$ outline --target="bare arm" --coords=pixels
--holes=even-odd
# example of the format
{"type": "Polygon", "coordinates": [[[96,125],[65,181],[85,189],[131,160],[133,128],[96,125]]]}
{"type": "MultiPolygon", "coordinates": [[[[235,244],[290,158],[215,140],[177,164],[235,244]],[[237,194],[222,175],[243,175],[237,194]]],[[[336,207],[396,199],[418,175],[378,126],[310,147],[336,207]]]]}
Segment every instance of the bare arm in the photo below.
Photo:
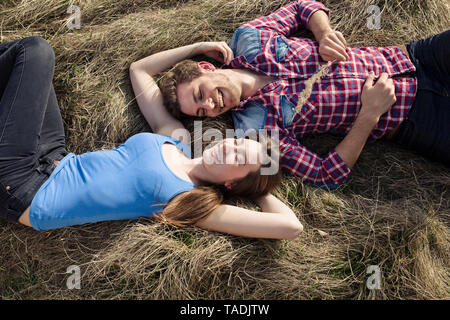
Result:
{"type": "MultiPolygon", "coordinates": [[[[195,55],[198,44],[186,46],[157,53],[145,58],[131,64],[130,69],[130,77],[137,102],[142,113],[152,129],[156,133],[168,136],[172,136],[177,129],[184,129],[183,124],[172,116],[166,109],[163,103],[162,95],[160,90],[153,78],[157,74],[165,70],[180,61],[195,55]]],[[[181,138],[185,144],[188,140],[188,136],[181,138]]],[[[174,137],[180,140],[180,137],[174,137]]]]}
{"type": "MultiPolygon", "coordinates": [[[[223,63],[228,63],[234,58],[231,49],[223,42],[200,42],[197,43],[157,53],[140,60],[132,63],[130,67],[130,77],[137,102],[142,113],[154,132],[160,134],[174,137],[180,139],[179,134],[174,134],[175,130],[184,128],[181,122],[173,117],[166,109],[163,103],[162,94],[153,77],[181,61],[192,57],[199,54],[204,54],[217,60],[223,63]]],[[[188,132],[185,130],[185,136],[181,138],[185,143],[189,138],[188,132]]]]}
{"type": "Polygon", "coordinates": [[[319,52],[322,58],[326,61],[340,60],[344,61],[349,59],[348,53],[346,52],[347,44],[345,39],[341,32],[333,30],[330,25],[329,20],[327,13],[322,10],[317,10],[311,17],[308,23],[308,27],[313,33],[318,43],[319,41],[319,52]]]}
{"type": "Polygon", "coordinates": [[[352,128],[342,142],[337,146],[335,150],[348,166],[352,168],[360,155],[370,133],[378,122],[380,117],[396,102],[395,89],[392,79],[389,79],[386,73],[383,73],[374,86],[373,83],[374,75],[370,74],[364,85],[361,99],[362,107],[352,128]]]}
{"type": "Polygon", "coordinates": [[[195,224],[204,229],[226,233],[244,237],[257,238],[284,239],[288,239],[292,240],[298,237],[304,228],[291,209],[271,194],[260,198],[257,202],[261,207],[264,212],[258,212],[230,205],[222,205],[205,218],[195,224]]]}
{"type": "Polygon", "coordinates": [[[358,116],[353,125],[352,128],[341,143],[335,148],[336,151],[349,168],[352,168],[358,159],[371,132],[377,123],[377,121],[373,118],[362,114],[358,116]]]}

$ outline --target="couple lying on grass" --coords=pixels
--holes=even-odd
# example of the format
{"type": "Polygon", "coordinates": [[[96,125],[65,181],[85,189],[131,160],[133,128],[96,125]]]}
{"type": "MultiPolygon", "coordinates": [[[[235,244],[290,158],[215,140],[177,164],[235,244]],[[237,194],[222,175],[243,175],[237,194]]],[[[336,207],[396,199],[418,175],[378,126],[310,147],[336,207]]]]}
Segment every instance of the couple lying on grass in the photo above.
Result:
{"type": "Polygon", "coordinates": [[[17,221],[39,231],[100,221],[152,217],[165,220],[178,226],[194,225],[207,229],[245,237],[293,239],[299,236],[303,227],[292,210],[270,193],[280,181],[280,174],[262,174],[263,167],[271,165],[272,155],[279,152],[281,167],[308,183],[331,190],[345,181],[367,141],[385,138],[450,165],[450,31],[403,46],[348,48],[343,34],[330,28],[327,9],[320,2],[299,0],[284,6],[272,14],[247,23],[236,30],[229,44],[222,42],[202,42],[154,54],[131,64],[130,75],[137,102],[154,133],[138,133],[114,150],[90,152],[78,155],[66,152],[63,124],[52,83],[54,67],[54,52],[44,39],[33,37],[0,44],[0,215],[8,220],[17,221]],[[279,144],[269,152],[271,138],[257,141],[240,137],[224,140],[204,151],[201,157],[192,158],[190,149],[179,133],[183,126],[179,119],[183,116],[213,117],[231,110],[236,129],[279,131],[279,144]],[[342,133],[343,140],[323,158],[299,144],[298,139],[305,135],[324,132],[342,133]],[[254,200],[263,213],[223,204],[223,198],[235,196],[254,200]],[[220,69],[207,62],[196,62],[186,59],[201,53],[225,65],[220,69]],[[315,39],[289,37],[300,27],[311,29],[315,39]],[[306,81],[324,68],[328,69],[321,79],[309,85],[306,81]],[[162,77],[158,87],[153,77],[170,68],[162,77]]]}

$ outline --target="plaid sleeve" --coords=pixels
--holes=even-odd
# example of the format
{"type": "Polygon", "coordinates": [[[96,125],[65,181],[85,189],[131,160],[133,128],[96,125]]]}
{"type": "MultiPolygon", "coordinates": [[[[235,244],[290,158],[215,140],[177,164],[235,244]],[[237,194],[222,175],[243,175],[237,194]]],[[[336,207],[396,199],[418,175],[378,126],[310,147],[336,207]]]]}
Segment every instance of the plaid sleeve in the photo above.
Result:
{"type": "Polygon", "coordinates": [[[318,10],[322,10],[329,14],[329,9],[327,8],[321,3],[317,1],[305,0],[297,0],[282,7],[273,13],[267,16],[258,18],[241,26],[244,27],[265,29],[269,29],[285,36],[288,36],[299,28],[300,25],[308,29],[308,23],[311,16],[318,10]]]}
{"type": "Polygon", "coordinates": [[[323,158],[312,152],[302,145],[295,139],[289,137],[281,134],[279,143],[280,149],[281,164],[282,168],[288,171],[292,174],[302,177],[306,182],[325,189],[334,189],[344,182],[351,172],[351,170],[334,149],[323,158]]]}

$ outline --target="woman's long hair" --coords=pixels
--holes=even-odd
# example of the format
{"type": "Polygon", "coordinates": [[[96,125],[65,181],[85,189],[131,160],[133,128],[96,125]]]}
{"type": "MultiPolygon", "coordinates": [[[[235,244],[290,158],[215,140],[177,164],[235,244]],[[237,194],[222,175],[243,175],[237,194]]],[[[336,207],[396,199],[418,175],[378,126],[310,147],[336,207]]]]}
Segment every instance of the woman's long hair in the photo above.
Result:
{"type": "MultiPolygon", "coordinates": [[[[221,185],[216,185],[200,186],[189,191],[179,194],[166,205],[160,214],[153,215],[155,219],[167,222],[180,227],[183,227],[194,224],[211,213],[222,204],[224,200],[230,198],[255,199],[273,191],[273,189],[281,182],[281,175],[279,169],[275,174],[269,175],[262,175],[260,169],[255,172],[251,172],[245,177],[235,182],[232,188],[228,189],[221,185]]],[[[267,144],[267,153],[270,157],[271,161],[265,161],[261,164],[261,168],[272,166],[275,158],[278,159],[278,156],[274,156],[276,151],[271,145],[272,139],[264,139],[260,138],[260,141],[267,144]]]]}

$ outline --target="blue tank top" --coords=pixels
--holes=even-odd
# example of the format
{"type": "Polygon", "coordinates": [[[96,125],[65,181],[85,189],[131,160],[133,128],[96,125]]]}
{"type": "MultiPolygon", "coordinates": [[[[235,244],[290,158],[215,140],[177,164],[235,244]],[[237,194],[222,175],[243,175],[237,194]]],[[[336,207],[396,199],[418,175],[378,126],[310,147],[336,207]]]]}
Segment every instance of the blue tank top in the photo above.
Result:
{"type": "Polygon", "coordinates": [[[131,137],[123,144],[112,150],[89,152],[79,155],[71,153],[64,157],[48,179],[39,189],[31,203],[29,216],[32,227],[37,230],[44,230],[101,221],[111,220],[134,219],[141,217],[150,217],[165,206],[173,197],[196,187],[193,183],[184,180],[175,175],[166,165],[161,152],[162,145],[166,142],[172,143],[185,153],[187,157],[191,158],[191,151],[188,146],[173,138],[150,133],[140,133],[131,137]]]}

